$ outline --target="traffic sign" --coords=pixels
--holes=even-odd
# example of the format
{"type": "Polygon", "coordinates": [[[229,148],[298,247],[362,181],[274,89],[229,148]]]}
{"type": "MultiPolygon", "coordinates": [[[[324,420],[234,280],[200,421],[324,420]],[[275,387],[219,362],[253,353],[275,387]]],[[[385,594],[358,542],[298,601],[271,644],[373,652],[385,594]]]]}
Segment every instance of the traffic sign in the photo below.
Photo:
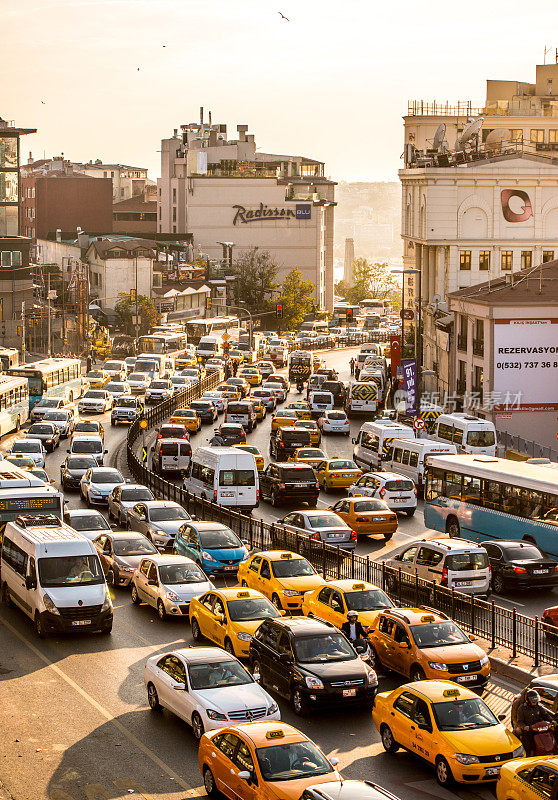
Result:
{"type": "Polygon", "coordinates": [[[148,455],[147,450],[144,446],[142,449],[142,462],[147,462],[148,455]]]}
{"type": "Polygon", "coordinates": [[[416,418],[413,423],[413,426],[415,430],[421,430],[425,428],[425,420],[421,418],[416,418]]]}
{"type": "Polygon", "coordinates": [[[145,429],[148,427],[148,423],[147,420],[143,419],[144,420],[141,420],[139,424],[140,428],[145,429]]]}
{"type": "Polygon", "coordinates": [[[224,342],[228,342],[230,338],[230,336],[225,332],[222,337],[221,337],[224,342]]]}

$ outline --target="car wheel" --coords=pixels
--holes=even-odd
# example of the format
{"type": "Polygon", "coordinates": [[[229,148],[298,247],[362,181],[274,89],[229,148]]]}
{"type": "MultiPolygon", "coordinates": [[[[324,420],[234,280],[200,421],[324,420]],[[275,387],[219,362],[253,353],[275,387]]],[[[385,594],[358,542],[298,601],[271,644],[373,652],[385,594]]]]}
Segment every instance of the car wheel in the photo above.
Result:
{"type": "Polygon", "coordinates": [[[100,633],[102,634],[100,635],[110,635],[112,632],[112,621],[110,624],[101,629],[100,633]]]}
{"type": "Polygon", "coordinates": [[[278,595],[274,593],[272,596],[272,602],[275,607],[279,610],[282,610],[282,607],[280,599],[278,595]]]}
{"type": "Polygon", "coordinates": [[[496,573],[493,578],[492,583],[492,587],[493,591],[497,594],[503,594],[505,585],[501,574],[496,573]]]}
{"type": "Polygon", "coordinates": [[[191,724],[194,737],[198,742],[200,740],[204,732],[204,726],[201,717],[198,712],[194,712],[191,724]]]}
{"type": "Polygon", "coordinates": [[[115,585],[115,577],[113,569],[109,569],[107,573],[106,578],[107,583],[109,586],[114,587],[115,585]]]}
{"type": "Polygon", "coordinates": [[[426,676],[423,669],[420,666],[416,665],[411,668],[410,674],[410,678],[411,682],[425,680],[426,676]]]}
{"type": "Polygon", "coordinates": [[[150,708],[154,711],[159,711],[163,709],[159,701],[158,694],[156,689],[153,683],[149,682],[147,688],[148,701],[150,708]]]}
{"type": "Polygon", "coordinates": [[[219,793],[216,786],[215,781],[213,774],[211,770],[208,766],[204,766],[203,775],[204,787],[206,792],[209,796],[214,798],[219,797],[219,793]]]}
{"type": "Polygon", "coordinates": [[[309,502],[307,503],[309,508],[316,508],[318,503],[318,498],[316,498],[312,500],[307,501],[309,502]]]}
{"type": "Polygon", "coordinates": [[[399,747],[393,736],[392,732],[388,725],[383,724],[380,731],[381,736],[382,744],[386,752],[392,754],[396,753],[399,747]]]}
{"type": "Polygon", "coordinates": [[[37,612],[34,617],[33,628],[35,633],[38,637],[42,639],[46,637],[46,632],[40,616],[37,612]]]}
{"type": "Polygon", "coordinates": [[[442,757],[438,757],[436,761],[436,778],[439,784],[443,787],[447,787],[453,785],[453,776],[451,770],[447,761],[442,757]]]}
{"type": "Polygon", "coordinates": [[[191,630],[193,639],[197,642],[201,642],[204,637],[202,636],[198,621],[194,616],[191,623],[191,630]]]}
{"type": "Polygon", "coordinates": [[[406,509],[406,511],[405,512],[408,517],[413,517],[415,513],[416,509],[414,508],[410,509],[406,509]]]}
{"type": "Polygon", "coordinates": [[[231,640],[227,638],[224,643],[224,650],[234,656],[235,654],[233,646],[231,640]]]}
{"type": "Polygon", "coordinates": [[[13,604],[10,595],[8,587],[6,582],[2,583],[1,596],[1,601],[3,606],[7,607],[11,607],[13,604]]]}
{"type": "Polygon", "coordinates": [[[384,539],[386,542],[391,540],[392,536],[393,538],[393,533],[387,533],[384,535],[384,539]]]}
{"type": "Polygon", "coordinates": [[[446,532],[450,538],[460,538],[460,528],[458,520],[452,516],[447,520],[446,525],[446,532]]]}
{"type": "Polygon", "coordinates": [[[138,593],[136,585],[132,582],[131,589],[131,595],[132,603],[135,605],[140,605],[141,601],[141,600],[138,593]]]}
{"type": "Polygon", "coordinates": [[[308,707],[308,703],[305,696],[300,687],[295,687],[292,694],[292,703],[293,709],[297,715],[303,717],[307,715],[309,709],[308,707]]]}
{"type": "Polygon", "coordinates": [[[159,618],[161,621],[165,621],[167,618],[167,613],[165,609],[164,603],[160,599],[157,604],[157,611],[159,618]]]}

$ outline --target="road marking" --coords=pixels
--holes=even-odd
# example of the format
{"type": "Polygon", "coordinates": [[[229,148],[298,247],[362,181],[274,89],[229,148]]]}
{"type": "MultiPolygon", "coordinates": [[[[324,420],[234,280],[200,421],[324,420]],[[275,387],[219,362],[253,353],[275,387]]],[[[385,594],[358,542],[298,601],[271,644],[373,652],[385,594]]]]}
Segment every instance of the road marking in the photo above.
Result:
{"type": "Polygon", "coordinates": [[[59,667],[55,664],[22,634],[14,627],[4,619],[0,618],[0,623],[5,627],[26,646],[47,666],[66,683],[103,717],[114,725],[120,733],[126,737],[134,746],[138,748],[155,764],[161,769],[186,792],[185,797],[200,797],[200,789],[193,788],[140,740],[123,725],[118,719],[99,703],[87,692],[59,667]]]}
{"type": "Polygon", "coordinates": [[[513,606],[519,606],[523,607],[526,605],[515,600],[513,600],[513,601],[496,594],[492,594],[491,597],[494,598],[498,598],[499,601],[502,602],[510,604],[513,606]]]}

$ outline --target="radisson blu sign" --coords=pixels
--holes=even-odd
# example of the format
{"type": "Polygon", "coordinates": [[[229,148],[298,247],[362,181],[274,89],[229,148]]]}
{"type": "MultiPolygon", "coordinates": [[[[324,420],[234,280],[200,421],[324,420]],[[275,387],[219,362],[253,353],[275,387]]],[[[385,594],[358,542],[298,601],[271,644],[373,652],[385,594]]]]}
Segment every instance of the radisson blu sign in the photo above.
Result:
{"type": "Polygon", "coordinates": [[[248,209],[241,205],[234,205],[233,209],[235,213],[233,220],[233,225],[265,221],[277,221],[293,219],[300,220],[307,220],[311,219],[311,204],[296,204],[294,208],[288,207],[279,208],[270,206],[260,203],[258,208],[254,209],[248,209]]]}

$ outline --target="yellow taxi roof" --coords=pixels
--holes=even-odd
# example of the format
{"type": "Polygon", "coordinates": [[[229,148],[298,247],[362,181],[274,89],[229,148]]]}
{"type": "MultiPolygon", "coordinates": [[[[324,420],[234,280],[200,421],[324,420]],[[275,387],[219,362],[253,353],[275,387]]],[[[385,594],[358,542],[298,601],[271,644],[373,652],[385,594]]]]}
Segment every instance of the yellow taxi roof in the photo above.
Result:
{"type": "Polygon", "coordinates": [[[282,722],[252,722],[232,727],[232,729],[241,732],[250,738],[255,747],[272,746],[275,744],[282,744],[309,740],[306,735],[289,724],[282,722]],[[278,736],[279,731],[282,735],[278,736]]]}
{"type": "Polygon", "coordinates": [[[463,686],[450,681],[423,680],[409,683],[400,688],[409,688],[420,694],[426,699],[432,702],[452,702],[456,700],[478,698],[477,694],[463,686]]]}
{"type": "Polygon", "coordinates": [[[213,590],[213,593],[225,600],[234,600],[248,597],[251,598],[262,598],[263,596],[259,591],[245,587],[238,587],[226,588],[213,590]]]}
{"type": "Polygon", "coordinates": [[[415,625],[423,623],[427,623],[448,621],[447,617],[438,614],[435,609],[415,608],[407,608],[403,607],[401,608],[385,610],[387,614],[391,611],[396,611],[395,616],[399,618],[404,617],[404,621],[411,625],[415,625]]]}
{"type": "Polygon", "coordinates": [[[303,559],[304,557],[297,553],[291,551],[281,550],[273,550],[269,551],[260,551],[254,555],[264,556],[271,561],[280,560],[303,559]]]}
{"type": "Polygon", "coordinates": [[[340,591],[344,592],[373,589],[378,589],[381,588],[369,582],[363,581],[359,581],[355,579],[341,579],[334,581],[328,581],[328,586],[338,589],[340,591]]]}

